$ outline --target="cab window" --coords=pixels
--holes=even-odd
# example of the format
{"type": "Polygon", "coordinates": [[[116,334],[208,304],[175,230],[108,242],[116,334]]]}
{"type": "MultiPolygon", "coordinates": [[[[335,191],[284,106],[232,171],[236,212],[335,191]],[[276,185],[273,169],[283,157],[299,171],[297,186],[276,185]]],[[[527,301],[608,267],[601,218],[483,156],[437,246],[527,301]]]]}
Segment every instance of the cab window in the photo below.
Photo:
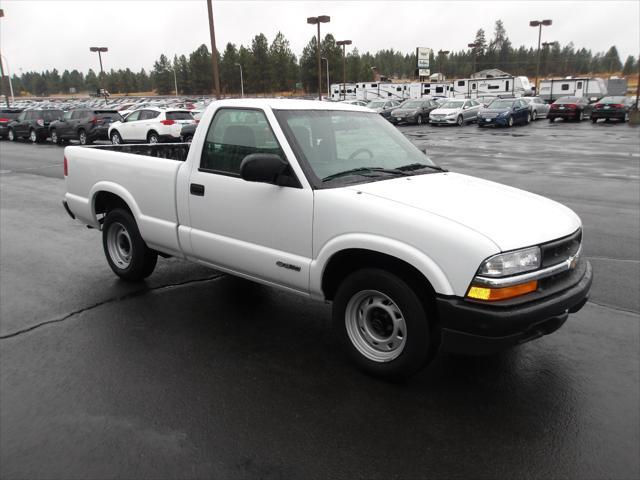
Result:
{"type": "Polygon", "coordinates": [[[285,159],[284,155],[273,133],[263,112],[259,110],[223,108],[217,111],[207,132],[201,158],[200,166],[202,170],[238,176],[240,171],[240,165],[245,156],[255,153],[263,153],[276,154],[285,159]]]}

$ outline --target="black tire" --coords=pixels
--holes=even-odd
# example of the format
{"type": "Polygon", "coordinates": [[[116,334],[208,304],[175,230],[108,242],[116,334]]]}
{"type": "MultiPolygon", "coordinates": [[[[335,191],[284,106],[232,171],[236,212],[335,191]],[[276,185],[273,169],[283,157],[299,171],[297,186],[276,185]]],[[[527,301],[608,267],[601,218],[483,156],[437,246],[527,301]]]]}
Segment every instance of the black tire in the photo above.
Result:
{"type": "Polygon", "coordinates": [[[82,145],[89,145],[92,143],[89,139],[84,129],[80,129],[78,132],[78,136],[79,142],[82,145]]]}
{"type": "Polygon", "coordinates": [[[160,138],[158,134],[154,131],[150,131],[147,136],[147,143],[151,144],[160,143],[160,138]]]}
{"type": "Polygon", "coordinates": [[[39,139],[36,132],[35,133],[35,129],[31,128],[29,131],[29,136],[28,138],[30,142],[34,144],[39,142],[39,139]]]}
{"type": "Polygon", "coordinates": [[[17,141],[17,138],[13,129],[14,128],[10,128],[8,131],[8,135],[7,137],[9,141],[17,141]]]}
{"type": "Polygon", "coordinates": [[[526,125],[530,124],[532,120],[532,115],[529,111],[527,114],[527,116],[525,122],[526,125]]]}
{"type": "Polygon", "coordinates": [[[191,143],[193,138],[193,136],[189,135],[187,135],[184,139],[184,143],[191,143]]]}
{"type": "Polygon", "coordinates": [[[537,112],[537,110],[533,110],[531,113],[531,119],[532,121],[536,121],[538,117],[537,112]]]}
{"type": "Polygon", "coordinates": [[[112,143],[112,144],[117,145],[122,144],[122,138],[118,131],[117,130],[113,130],[110,135],[110,139],[112,143]]]}
{"type": "Polygon", "coordinates": [[[509,128],[513,127],[514,125],[514,121],[512,116],[509,116],[506,126],[509,128]]]}
{"type": "Polygon", "coordinates": [[[332,312],[334,327],[341,343],[352,360],[364,371],[372,375],[397,380],[406,378],[416,373],[428,364],[435,355],[437,349],[430,333],[427,309],[414,290],[401,278],[385,270],[371,268],[359,270],[348,276],[339,287],[334,299],[332,312]],[[394,321],[386,310],[367,300],[368,294],[373,295],[383,294],[378,299],[385,297],[398,307],[404,331],[399,327],[391,333],[385,326],[396,325],[398,318],[394,321]],[[377,329],[384,330],[384,334],[388,334],[386,342],[396,341],[399,337],[400,346],[396,343],[394,351],[376,349],[370,342],[375,337],[366,338],[369,332],[376,330],[376,334],[384,335],[377,329]],[[367,355],[397,355],[384,360],[371,358],[367,355]],[[357,318],[363,315],[367,318],[362,323],[368,330],[361,326],[357,318]],[[362,313],[364,308],[370,308],[366,315],[362,313]],[[382,314],[382,320],[375,317],[382,314]]]}
{"type": "Polygon", "coordinates": [[[592,116],[591,121],[593,124],[597,123],[598,119],[597,118],[593,118],[592,116]]]}
{"type": "Polygon", "coordinates": [[[464,124],[464,119],[462,115],[459,115],[457,119],[456,124],[459,126],[463,126],[464,124]]]}
{"type": "Polygon", "coordinates": [[[140,281],[152,274],[157,262],[157,252],[149,249],[140,234],[135,220],[129,212],[123,209],[114,209],[109,212],[105,218],[103,225],[103,248],[109,265],[115,274],[127,281],[140,281]]]}
{"type": "Polygon", "coordinates": [[[555,119],[554,117],[549,117],[548,119],[550,123],[553,123],[555,119]]]}
{"type": "Polygon", "coordinates": [[[416,121],[417,125],[422,125],[423,123],[423,119],[422,115],[418,115],[416,121]]]}
{"type": "Polygon", "coordinates": [[[51,142],[58,145],[62,143],[62,139],[57,135],[57,131],[55,128],[51,130],[50,133],[51,142]]]}

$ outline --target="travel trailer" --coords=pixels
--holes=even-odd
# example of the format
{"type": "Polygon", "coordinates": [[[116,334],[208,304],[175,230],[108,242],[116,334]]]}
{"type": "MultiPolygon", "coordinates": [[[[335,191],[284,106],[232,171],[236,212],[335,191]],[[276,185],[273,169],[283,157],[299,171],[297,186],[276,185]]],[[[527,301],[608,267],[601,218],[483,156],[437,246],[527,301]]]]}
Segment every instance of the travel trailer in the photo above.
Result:
{"type": "Polygon", "coordinates": [[[523,76],[515,77],[509,76],[507,77],[483,78],[477,78],[459,79],[453,81],[453,96],[457,98],[473,98],[493,96],[510,96],[517,97],[528,96],[532,94],[532,87],[527,77],[523,76]]]}
{"type": "Polygon", "coordinates": [[[552,102],[561,97],[568,96],[586,97],[590,100],[596,100],[608,95],[606,84],[602,78],[594,77],[567,77],[563,79],[546,79],[541,81],[539,95],[542,99],[548,102],[552,102]]]}

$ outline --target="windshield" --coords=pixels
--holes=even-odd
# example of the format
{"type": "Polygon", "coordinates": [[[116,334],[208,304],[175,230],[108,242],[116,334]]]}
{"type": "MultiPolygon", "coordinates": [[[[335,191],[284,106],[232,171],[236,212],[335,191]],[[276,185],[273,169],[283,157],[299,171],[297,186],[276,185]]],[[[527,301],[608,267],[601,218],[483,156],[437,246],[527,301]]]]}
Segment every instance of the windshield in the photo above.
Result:
{"type": "Polygon", "coordinates": [[[505,100],[494,100],[489,106],[489,108],[494,109],[501,109],[510,108],[512,107],[514,103],[513,101],[505,100]]]}
{"type": "MultiPolygon", "coordinates": [[[[434,163],[411,143],[406,137],[381,116],[373,113],[346,111],[309,110],[277,110],[275,114],[281,126],[315,175],[316,184],[325,179],[323,186],[334,187],[338,181],[327,179],[327,177],[355,169],[394,169],[411,165],[421,164],[434,167],[434,163]]],[[[339,177],[341,182],[352,182],[381,177],[382,173],[360,172],[356,174],[339,177]]],[[[413,173],[428,173],[436,170],[418,171],[420,167],[411,169],[413,173]]],[[[392,178],[393,172],[387,173],[381,178],[392,178]]]]}
{"type": "Polygon", "coordinates": [[[383,107],[385,102],[383,101],[373,101],[368,104],[369,109],[370,108],[381,108],[383,107]]]}
{"type": "Polygon", "coordinates": [[[462,107],[464,103],[463,101],[448,101],[443,104],[440,108],[447,109],[447,108],[454,109],[462,108],[462,107]]]}
{"type": "Polygon", "coordinates": [[[422,106],[422,102],[420,101],[407,101],[400,106],[403,108],[419,108],[422,106]]]}

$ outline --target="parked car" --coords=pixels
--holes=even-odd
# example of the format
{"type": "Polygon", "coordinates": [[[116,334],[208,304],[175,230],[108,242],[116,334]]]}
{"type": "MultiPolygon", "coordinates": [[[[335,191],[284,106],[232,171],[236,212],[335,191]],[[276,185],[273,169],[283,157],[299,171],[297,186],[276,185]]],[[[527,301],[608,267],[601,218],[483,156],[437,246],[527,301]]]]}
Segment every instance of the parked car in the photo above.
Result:
{"type": "Polygon", "coordinates": [[[594,105],[594,109],[591,115],[592,122],[595,123],[600,119],[605,119],[605,121],[612,119],[620,120],[620,121],[625,122],[629,120],[629,112],[633,104],[631,98],[620,96],[609,96],[601,99],[594,105]]]}
{"type": "Polygon", "coordinates": [[[522,97],[521,99],[528,103],[531,114],[531,120],[534,121],[540,118],[546,118],[548,114],[550,107],[542,98],[538,97],[522,97]]]}
{"type": "Polygon", "coordinates": [[[369,102],[366,107],[375,111],[380,114],[384,118],[389,119],[390,116],[393,109],[397,108],[400,103],[398,100],[387,100],[377,99],[369,102]]]}
{"type": "Polygon", "coordinates": [[[195,123],[189,123],[191,124],[186,124],[182,126],[180,134],[181,140],[183,142],[190,143],[192,140],[198,125],[195,123]]]}
{"type": "Polygon", "coordinates": [[[478,114],[478,127],[496,126],[511,127],[517,124],[528,124],[531,120],[531,114],[528,103],[522,99],[503,99],[499,98],[494,100],[486,107],[481,109],[478,114]]]}
{"type": "Polygon", "coordinates": [[[339,102],[352,105],[363,106],[367,106],[368,102],[366,100],[348,99],[347,100],[343,100],[339,102]]]}
{"type": "Polygon", "coordinates": [[[408,100],[404,102],[397,108],[391,111],[389,119],[393,124],[406,123],[411,123],[418,124],[418,125],[429,122],[429,113],[439,107],[436,101],[429,99],[418,99],[414,100],[408,100]]]}
{"type": "Polygon", "coordinates": [[[355,363],[371,374],[394,378],[410,376],[430,362],[439,350],[460,353],[493,353],[554,332],[587,302],[593,270],[582,252],[582,223],[573,210],[544,197],[493,182],[447,171],[436,165],[392,125],[365,107],[305,100],[233,99],[211,103],[199,126],[207,130],[190,145],[117,145],[97,148],[72,146],[64,150],[65,207],[69,215],[101,232],[105,259],[115,275],[127,281],[140,281],[152,274],[160,254],[190,260],[319,301],[332,302],[332,315],[340,340],[355,363]]]}
{"type": "Polygon", "coordinates": [[[460,126],[477,120],[478,113],[481,107],[480,103],[471,99],[450,99],[437,108],[430,112],[429,123],[433,125],[447,124],[460,126]]]}
{"type": "Polygon", "coordinates": [[[23,110],[22,108],[0,108],[0,139],[6,138],[8,134],[8,124],[13,120],[17,118],[23,110]]]}
{"type": "Polygon", "coordinates": [[[116,110],[88,109],[75,109],[67,112],[58,120],[52,122],[49,126],[49,134],[52,143],[58,144],[71,139],[78,140],[81,145],[87,145],[92,143],[97,140],[109,140],[108,127],[113,122],[119,121],[123,120],[116,110]]]}
{"type": "Polygon", "coordinates": [[[562,118],[566,120],[572,120],[581,121],[584,119],[589,118],[593,110],[593,107],[585,97],[566,96],[557,99],[551,106],[547,117],[551,123],[557,118],[562,118]]]}
{"type": "Polygon", "coordinates": [[[14,141],[21,138],[27,138],[33,143],[46,140],[49,134],[49,124],[63,116],[63,111],[55,109],[28,109],[19,114],[19,116],[8,124],[8,136],[9,140],[14,141]]]}
{"type": "Polygon", "coordinates": [[[113,144],[118,144],[132,142],[156,143],[166,141],[180,141],[180,132],[183,125],[196,122],[189,110],[179,109],[166,109],[151,107],[147,107],[132,112],[124,119],[111,124],[107,133],[113,144]]]}

